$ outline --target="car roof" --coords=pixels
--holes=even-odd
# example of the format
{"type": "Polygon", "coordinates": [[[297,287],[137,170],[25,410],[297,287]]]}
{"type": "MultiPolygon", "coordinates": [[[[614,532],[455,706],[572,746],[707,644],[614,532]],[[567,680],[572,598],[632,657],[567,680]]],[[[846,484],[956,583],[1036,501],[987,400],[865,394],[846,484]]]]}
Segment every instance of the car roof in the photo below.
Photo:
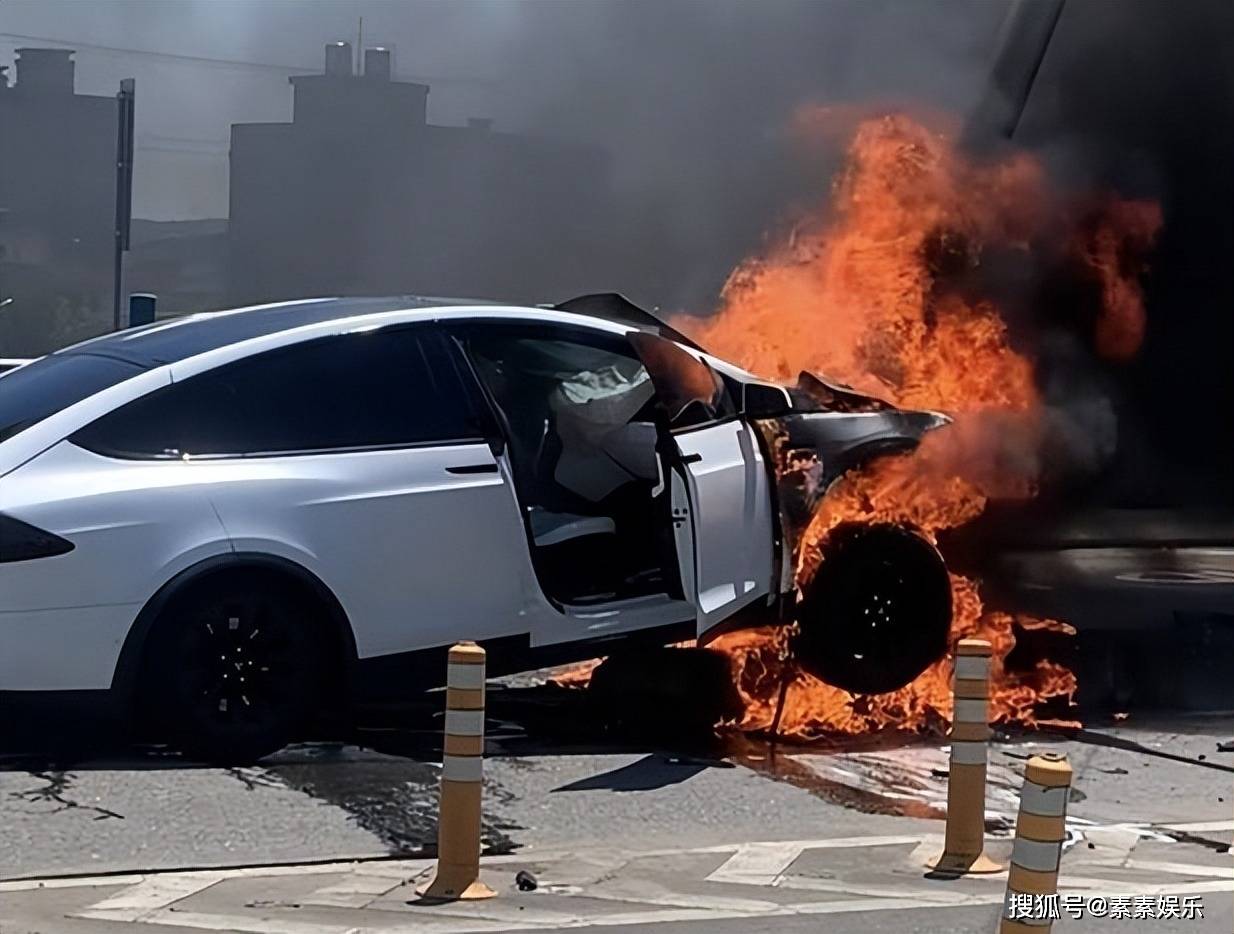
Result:
{"type": "Polygon", "coordinates": [[[692,345],[690,340],[617,294],[582,296],[556,306],[520,307],[478,300],[415,296],[368,298],[313,298],[188,315],[100,336],[55,352],[59,355],[89,354],[117,358],[147,369],[177,362],[244,341],[338,320],[360,323],[366,317],[406,311],[440,309],[453,318],[465,309],[472,314],[482,309],[549,317],[557,310],[611,324],[657,331],[665,336],[692,345]]]}
{"type": "Polygon", "coordinates": [[[172,363],[233,344],[314,324],[373,314],[464,303],[447,300],[405,296],[385,298],[315,298],[192,314],[100,336],[58,351],[62,355],[87,354],[116,357],[147,368],[172,363]]]}

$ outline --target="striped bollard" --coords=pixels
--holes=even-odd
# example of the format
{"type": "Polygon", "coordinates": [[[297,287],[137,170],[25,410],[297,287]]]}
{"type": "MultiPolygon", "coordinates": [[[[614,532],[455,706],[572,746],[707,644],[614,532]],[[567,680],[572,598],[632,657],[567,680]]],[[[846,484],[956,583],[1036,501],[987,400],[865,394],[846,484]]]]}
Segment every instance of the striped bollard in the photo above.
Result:
{"type": "Polygon", "coordinates": [[[419,892],[421,899],[437,901],[489,898],[497,894],[479,879],[484,721],[485,651],[473,642],[460,642],[449,650],[443,766],[439,804],[438,860],[433,879],[419,892]]]}
{"type": "Polygon", "coordinates": [[[1042,934],[1052,928],[1052,919],[1044,907],[1057,892],[1058,872],[1065,832],[1066,809],[1073,773],[1064,755],[1050,753],[1032,757],[1027,764],[1017,821],[999,934],[1042,934]]]}
{"type": "Polygon", "coordinates": [[[948,876],[998,872],[1003,868],[984,853],[984,806],[986,785],[988,729],[987,708],[991,644],[986,640],[964,639],[959,641],[955,653],[954,680],[954,711],[951,738],[944,851],[926,865],[933,870],[948,876]]]}

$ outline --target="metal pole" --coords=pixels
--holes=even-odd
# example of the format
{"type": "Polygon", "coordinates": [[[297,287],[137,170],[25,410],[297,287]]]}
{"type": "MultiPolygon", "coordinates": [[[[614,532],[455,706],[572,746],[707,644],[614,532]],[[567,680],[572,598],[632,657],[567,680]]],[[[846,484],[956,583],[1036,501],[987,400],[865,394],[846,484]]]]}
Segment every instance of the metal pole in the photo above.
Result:
{"type": "Polygon", "coordinates": [[[1064,7],[1065,0],[1015,0],[1008,10],[998,40],[999,45],[981,98],[967,120],[960,137],[961,144],[970,151],[985,152],[1012,139],[1016,132],[1064,7]]]}
{"type": "Polygon", "coordinates": [[[123,254],[129,247],[131,209],[135,99],[135,79],[122,79],[117,97],[116,199],[115,208],[113,274],[113,330],[119,330],[121,326],[123,254]]]}

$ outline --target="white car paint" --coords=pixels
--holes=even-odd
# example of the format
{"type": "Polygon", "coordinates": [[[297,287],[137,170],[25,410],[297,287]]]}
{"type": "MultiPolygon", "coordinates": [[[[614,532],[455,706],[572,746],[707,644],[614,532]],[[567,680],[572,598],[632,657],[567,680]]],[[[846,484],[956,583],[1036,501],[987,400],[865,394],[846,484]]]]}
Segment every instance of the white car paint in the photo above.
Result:
{"type": "MultiPolygon", "coordinates": [[[[686,463],[688,501],[680,505],[691,513],[689,529],[693,542],[695,572],[690,593],[697,610],[698,631],[702,633],[770,591],[773,583],[773,523],[768,474],[751,427],[736,418],[722,423],[676,433],[673,437],[686,463]]],[[[684,523],[675,530],[679,537],[687,532],[684,523]]]]}
{"type": "Polygon", "coordinates": [[[55,557],[0,565],[0,689],[25,690],[108,689],[125,638],[141,607],[165,582],[203,559],[230,552],[231,545],[205,491],[210,479],[182,461],[117,462],[63,441],[0,480],[0,511],[67,538],[77,546],[73,551],[55,557]]]}
{"type": "MultiPolygon", "coordinates": [[[[305,340],[412,321],[495,320],[561,324],[622,336],[634,328],[594,317],[547,309],[478,305],[404,309],[332,319],[240,341],[141,373],[58,412],[0,444],[0,512],[66,538],[77,547],[66,555],[0,565],[0,691],[102,689],[112,684],[122,644],[141,608],[169,579],[203,559],[232,552],[258,552],[294,561],[318,577],[340,601],[349,618],[361,658],[476,639],[528,633],[533,647],[634,631],[696,617],[700,632],[771,590],[772,515],[767,473],[749,427],[736,420],[679,437],[683,450],[704,455],[702,463],[691,467],[688,489],[678,489],[692,501],[693,558],[684,569],[688,593],[699,606],[663,598],[643,598],[579,610],[554,607],[539,589],[504,457],[496,474],[452,475],[446,466],[494,461],[487,444],[232,459],[135,461],[111,459],[84,450],[64,439],[96,418],[144,394],[234,360],[305,340]]],[[[734,375],[744,371],[703,354],[718,370],[734,375]]]]}
{"type": "Polygon", "coordinates": [[[517,503],[500,474],[460,475],[448,473],[446,467],[495,462],[486,443],[474,444],[299,456],[223,459],[198,462],[191,468],[208,476],[209,496],[236,551],[276,555],[307,568],[335,594],[353,625],[359,658],[406,651],[467,638],[481,640],[526,630],[529,596],[538,590],[517,503]]]}

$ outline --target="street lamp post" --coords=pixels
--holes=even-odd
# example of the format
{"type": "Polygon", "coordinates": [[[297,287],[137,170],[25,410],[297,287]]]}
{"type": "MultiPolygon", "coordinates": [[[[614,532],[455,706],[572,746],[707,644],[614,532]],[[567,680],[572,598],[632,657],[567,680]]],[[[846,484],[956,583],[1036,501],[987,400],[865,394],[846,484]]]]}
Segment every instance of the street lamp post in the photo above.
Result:
{"type": "Polygon", "coordinates": [[[114,238],[113,287],[113,328],[118,331],[121,327],[121,306],[123,253],[129,249],[132,193],[135,99],[135,80],[130,78],[121,81],[117,98],[118,110],[117,129],[116,192],[114,238]]]}

